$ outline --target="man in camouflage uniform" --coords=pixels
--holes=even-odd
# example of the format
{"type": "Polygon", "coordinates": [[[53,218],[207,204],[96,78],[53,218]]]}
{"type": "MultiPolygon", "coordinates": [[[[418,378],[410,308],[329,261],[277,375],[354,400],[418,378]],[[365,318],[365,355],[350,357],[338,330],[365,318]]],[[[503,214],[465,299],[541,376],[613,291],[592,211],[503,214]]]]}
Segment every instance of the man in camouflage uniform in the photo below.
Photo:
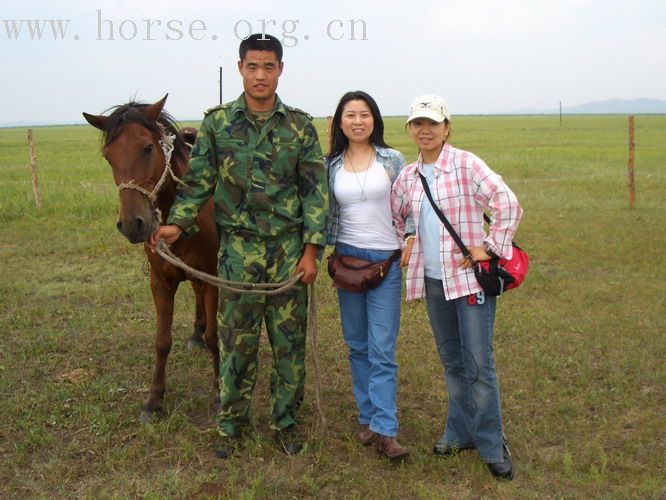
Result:
{"type": "Polygon", "coordinates": [[[324,233],[328,203],[327,180],[317,133],[309,115],[282,103],[275,91],[283,68],[281,43],[270,35],[255,34],[241,42],[238,67],[243,79],[244,92],[237,100],[206,111],[192,152],[189,169],[183,180],[187,187],[180,188],[167,222],[153,237],[153,245],[161,238],[170,244],[192,229],[198,210],[210,196],[214,196],[216,221],[220,235],[218,274],[221,278],[246,282],[282,282],[301,271],[305,274],[291,290],[274,296],[237,294],[221,290],[218,316],[218,325],[221,348],[220,384],[221,410],[217,417],[219,433],[226,438],[217,456],[228,458],[243,427],[250,421],[250,398],[256,380],[258,348],[262,321],[264,320],[273,355],[273,363],[270,381],[272,411],[271,424],[284,451],[290,455],[302,449],[300,439],[294,431],[297,410],[303,398],[305,373],[305,343],[307,320],[307,284],[315,282],[318,256],[325,243],[324,233]]]}

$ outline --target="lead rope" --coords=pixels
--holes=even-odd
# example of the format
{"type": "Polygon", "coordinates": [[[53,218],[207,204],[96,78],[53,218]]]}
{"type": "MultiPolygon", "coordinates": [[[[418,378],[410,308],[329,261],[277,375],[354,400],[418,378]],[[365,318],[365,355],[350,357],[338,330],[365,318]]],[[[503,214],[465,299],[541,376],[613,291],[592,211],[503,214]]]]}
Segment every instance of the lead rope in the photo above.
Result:
{"type": "Polygon", "coordinates": [[[315,384],[315,399],[318,416],[318,422],[322,431],[326,426],[326,420],[321,403],[321,394],[319,371],[318,361],[316,347],[317,327],[316,316],[317,318],[316,295],[316,291],[314,283],[308,286],[309,292],[309,300],[308,323],[307,327],[310,339],[314,372],[315,384]]]}
{"type": "MultiPolygon", "coordinates": [[[[160,241],[155,250],[163,259],[193,276],[213,286],[239,294],[274,295],[288,291],[299,281],[304,273],[300,272],[289,279],[278,283],[250,283],[227,280],[214,276],[191,267],[186,264],[173,253],[164,241],[160,241]]],[[[308,294],[309,298],[307,330],[310,339],[315,383],[315,399],[318,416],[318,423],[322,429],[326,427],[326,418],[321,403],[321,390],[318,361],[316,348],[317,326],[317,320],[316,293],[314,284],[308,286],[308,294]]]]}
{"type": "Polygon", "coordinates": [[[185,271],[195,277],[209,284],[235,293],[242,294],[273,295],[285,292],[292,288],[302,277],[303,273],[301,272],[284,281],[276,283],[251,283],[227,280],[214,276],[191,267],[186,264],[172,252],[162,239],[156,246],[156,252],[165,260],[175,266],[185,271]]]}

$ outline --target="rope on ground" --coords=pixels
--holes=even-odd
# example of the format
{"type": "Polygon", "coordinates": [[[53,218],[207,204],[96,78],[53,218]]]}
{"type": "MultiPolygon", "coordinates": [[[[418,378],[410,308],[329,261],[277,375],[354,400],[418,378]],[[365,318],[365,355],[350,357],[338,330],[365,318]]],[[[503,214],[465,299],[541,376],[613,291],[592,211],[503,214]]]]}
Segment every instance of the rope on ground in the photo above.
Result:
{"type": "Polygon", "coordinates": [[[321,404],[321,397],[320,393],[321,389],[318,363],[316,347],[317,325],[316,291],[314,283],[309,286],[309,300],[308,323],[308,331],[310,339],[315,381],[315,399],[319,420],[319,424],[322,429],[326,427],[326,419],[321,404]]]}

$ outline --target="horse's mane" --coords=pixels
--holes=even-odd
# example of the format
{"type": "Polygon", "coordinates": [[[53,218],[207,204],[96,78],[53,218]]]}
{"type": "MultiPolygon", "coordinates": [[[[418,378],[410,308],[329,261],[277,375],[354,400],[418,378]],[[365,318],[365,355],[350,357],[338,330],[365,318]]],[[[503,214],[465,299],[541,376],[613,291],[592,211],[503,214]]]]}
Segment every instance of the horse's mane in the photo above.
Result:
{"type": "MultiPolygon", "coordinates": [[[[150,105],[145,103],[131,101],[127,103],[110,108],[112,112],[107,118],[104,127],[102,138],[104,147],[108,145],[118,138],[127,123],[136,123],[159,135],[161,132],[157,124],[147,119],[142,111],[150,105]]],[[[189,153],[189,149],[179,133],[175,120],[168,112],[162,111],[159,116],[157,121],[162,124],[169,133],[175,136],[173,155],[181,157],[182,160],[187,160],[189,153]]]]}

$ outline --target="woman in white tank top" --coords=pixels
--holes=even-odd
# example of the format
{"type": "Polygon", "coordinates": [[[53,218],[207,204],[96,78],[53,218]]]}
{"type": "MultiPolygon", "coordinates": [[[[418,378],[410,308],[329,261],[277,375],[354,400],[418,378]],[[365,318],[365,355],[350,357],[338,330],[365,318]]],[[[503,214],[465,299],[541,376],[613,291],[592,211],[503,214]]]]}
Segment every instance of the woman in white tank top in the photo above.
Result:
{"type": "MultiPolygon", "coordinates": [[[[338,105],[332,121],[330,151],[326,158],[329,178],[329,191],[330,201],[327,244],[335,245],[336,253],[376,262],[385,260],[403,246],[392,223],[390,200],[392,184],[405,163],[402,154],[388,147],[383,138],[384,125],[376,101],[365,92],[357,91],[345,94],[338,105]]],[[[395,260],[391,265],[379,287],[360,293],[338,290],[343,335],[348,346],[353,386],[360,427],[355,435],[362,445],[376,444],[380,454],[394,460],[406,458],[410,451],[396,441],[398,426],[396,398],[397,390],[397,366],[395,358],[395,348],[399,329],[402,279],[399,261],[395,260]]]]}

